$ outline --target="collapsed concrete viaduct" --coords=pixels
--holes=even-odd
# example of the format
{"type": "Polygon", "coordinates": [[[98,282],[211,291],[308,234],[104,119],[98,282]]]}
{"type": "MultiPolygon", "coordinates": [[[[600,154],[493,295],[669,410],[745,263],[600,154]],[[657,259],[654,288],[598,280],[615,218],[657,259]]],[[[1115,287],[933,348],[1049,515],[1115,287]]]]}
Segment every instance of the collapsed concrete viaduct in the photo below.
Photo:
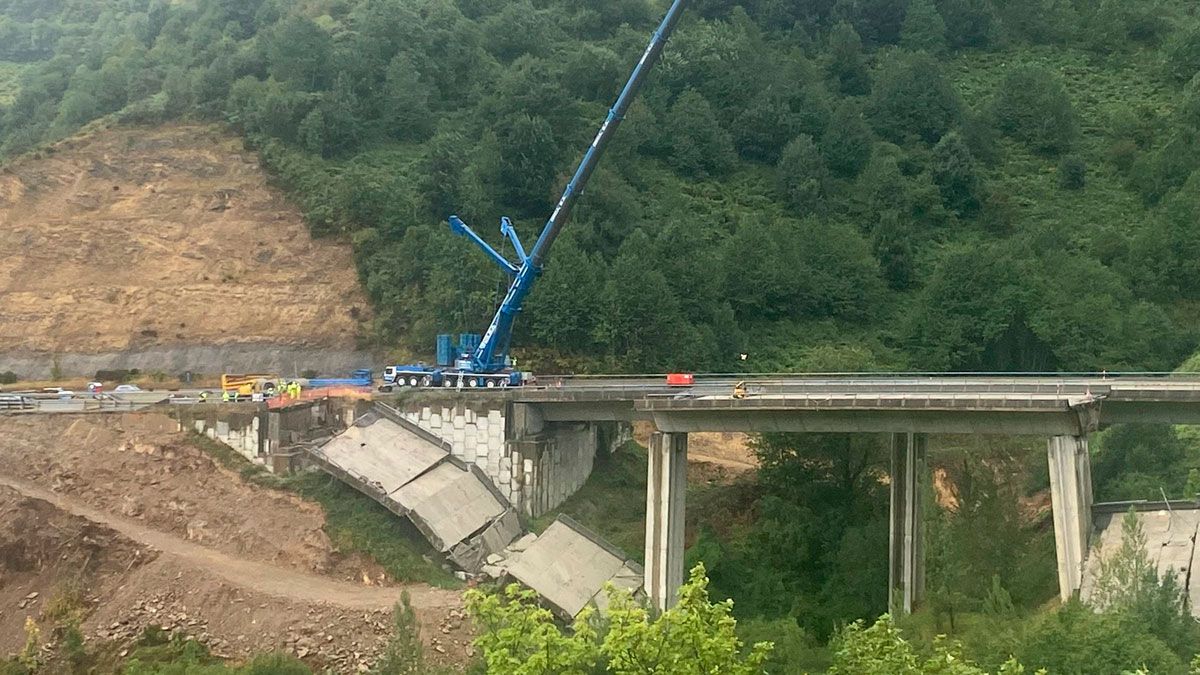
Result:
{"type": "MultiPolygon", "coordinates": [[[[1088,435],[1110,424],[1141,422],[1200,424],[1200,378],[1151,376],[1017,377],[918,376],[870,377],[846,376],[751,380],[743,396],[734,397],[732,378],[701,378],[693,388],[671,389],[654,380],[609,379],[571,382],[568,386],[471,393],[468,403],[401,403],[411,421],[448,441],[459,461],[476,465],[521,512],[535,516],[557,505],[585,481],[598,447],[619,445],[630,421],[651,421],[656,427],[649,448],[644,585],[652,602],[661,609],[671,604],[682,581],[687,435],[693,431],[886,433],[891,439],[889,599],[893,612],[906,613],[921,603],[925,591],[921,498],[929,434],[1029,435],[1046,437],[1060,594],[1065,600],[1080,591],[1092,532],[1092,491],[1088,435]]],[[[188,419],[185,425],[226,440],[251,456],[268,457],[288,428],[309,426],[318,409],[276,413],[261,423],[232,424],[225,414],[215,420],[188,419]]]]}

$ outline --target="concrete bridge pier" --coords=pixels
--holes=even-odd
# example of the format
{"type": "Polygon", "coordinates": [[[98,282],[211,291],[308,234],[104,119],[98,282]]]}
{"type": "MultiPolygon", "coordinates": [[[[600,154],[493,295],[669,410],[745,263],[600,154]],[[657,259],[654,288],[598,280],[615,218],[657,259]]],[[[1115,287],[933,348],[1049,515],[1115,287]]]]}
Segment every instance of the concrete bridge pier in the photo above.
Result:
{"type": "Polygon", "coordinates": [[[894,615],[909,614],[923,601],[925,592],[925,560],[923,516],[923,488],[926,472],[927,433],[896,433],[891,435],[889,593],[889,608],[894,615]]]}
{"type": "Polygon", "coordinates": [[[1092,526],[1091,515],[1093,499],[1087,436],[1060,435],[1051,437],[1048,442],[1048,456],[1058,573],[1061,600],[1066,601],[1079,592],[1082,582],[1084,560],[1087,553],[1092,526]]]}
{"type": "Polygon", "coordinates": [[[651,605],[662,612],[675,604],[684,573],[684,527],[687,459],[687,433],[653,432],[649,446],[644,586],[651,605]]]}

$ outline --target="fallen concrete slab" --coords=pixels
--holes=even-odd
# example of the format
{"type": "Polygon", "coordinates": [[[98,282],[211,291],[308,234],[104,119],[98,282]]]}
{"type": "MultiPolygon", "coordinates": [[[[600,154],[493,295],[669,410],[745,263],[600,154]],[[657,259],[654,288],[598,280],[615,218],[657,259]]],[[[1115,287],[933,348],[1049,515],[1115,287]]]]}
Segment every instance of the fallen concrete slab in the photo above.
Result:
{"type": "Polygon", "coordinates": [[[395,410],[377,403],[374,409],[361,417],[348,430],[319,446],[309,449],[309,456],[317,466],[380,503],[394,513],[409,518],[437,550],[468,572],[478,572],[487,556],[500,551],[521,533],[520,523],[512,507],[481,471],[452,457],[447,444],[403,418],[395,410]]]}
{"type": "Polygon", "coordinates": [[[563,618],[573,618],[587,605],[594,604],[601,608],[607,605],[606,585],[611,582],[617,587],[633,593],[640,592],[643,580],[643,568],[597,535],[567,516],[561,515],[522,552],[512,554],[501,564],[513,578],[537,592],[563,618]]]}
{"type": "Polygon", "coordinates": [[[377,409],[371,411],[360,417],[344,432],[318,448],[316,452],[327,462],[335,466],[342,472],[370,485],[383,494],[391,494],[444,460],[449,453],[449,446],[414,425],[389,418],[386,413],[377,409]]]}
{"type": "MultiPolygon", "coordinates": [[[[1200,532],[1200,508],[1175,503],[1171,506],[1160,504],[1135,504],[1137,518],[1146,538],[1146,554],[1161,578],[1172,574],[1189,596],[1193,616],[1200,615],[1200,584],[1192,582],[1193,570],[1200,569],[1200,547],[1196,546],[1197,536],[1200,532]]],[[[1100,571],[1101,563],[1113,555],[1122,546],[1122,525],[1126,511],[1114,508],[1101,510],[1102,504],[1094,515],[1094,529],[1091,549],[1084,565],[1081,596],[1085,601],[1091,599],[1100,571]]]]}

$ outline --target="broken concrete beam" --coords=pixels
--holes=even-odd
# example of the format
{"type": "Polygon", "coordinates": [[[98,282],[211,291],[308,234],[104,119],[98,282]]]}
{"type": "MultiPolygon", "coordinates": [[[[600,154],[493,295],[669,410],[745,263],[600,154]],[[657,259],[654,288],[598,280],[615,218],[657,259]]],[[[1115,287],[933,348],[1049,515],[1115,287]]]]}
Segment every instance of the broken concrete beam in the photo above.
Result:
{"type": "Polygon", "coordinates": [[[568,517],[560,515],[526,550],[509,561],[509,574],[542,596],[561,617],[569,619],[574,617],[600,594],[608,582],[625,579],[635,572],[640,586],[641,567],[597,535],[568,517]]]}

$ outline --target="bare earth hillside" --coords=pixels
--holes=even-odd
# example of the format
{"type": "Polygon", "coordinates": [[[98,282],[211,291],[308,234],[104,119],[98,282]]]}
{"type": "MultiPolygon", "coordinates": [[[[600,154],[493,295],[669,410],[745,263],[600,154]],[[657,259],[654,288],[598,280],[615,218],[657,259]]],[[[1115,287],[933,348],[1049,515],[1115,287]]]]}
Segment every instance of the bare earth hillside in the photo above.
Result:
{"type": "MultiPolygon", "coordinates": [[[[271,187],[253,155],[235,137],[209,125],[174,125],[156,129],[112,129],[62,142],[41,157],[23,157],[0,170],[0,367],[44,371],[55,354],[64,372],[86,373],[98,367],[188,368],[205,372],[275,357],[277,368],[316,352],[352,353],[367,305],[359,287],[349,245],[311,239],[300,213],[271,187]]],[[[314,367],[338,368],[343,364],[322,363],[314,367]]]]}
{"type": "Polygon", "coordinates": [[[397,585],[374,560],[337,550],[324,533],[324,511],[288,493],[252,485],[221,467],[178,432],[169,418],[152,415],[33,416],[0,418],[0,659],[22,648],[27,616],[44,626],[46,639],[65,600],[70,600],[87,640],[115,641],[123,649],[149,625],[204,641],[219,656],[240,659],[262,652],[285,651],[302,658],[317,671],[361,672],[378,656],[391,632],[391,610],[406,592],[421,624],[421,634],[435,664],[460,663],[469,658],[471,634],[458,592],[416,584],[397,585]]]}

